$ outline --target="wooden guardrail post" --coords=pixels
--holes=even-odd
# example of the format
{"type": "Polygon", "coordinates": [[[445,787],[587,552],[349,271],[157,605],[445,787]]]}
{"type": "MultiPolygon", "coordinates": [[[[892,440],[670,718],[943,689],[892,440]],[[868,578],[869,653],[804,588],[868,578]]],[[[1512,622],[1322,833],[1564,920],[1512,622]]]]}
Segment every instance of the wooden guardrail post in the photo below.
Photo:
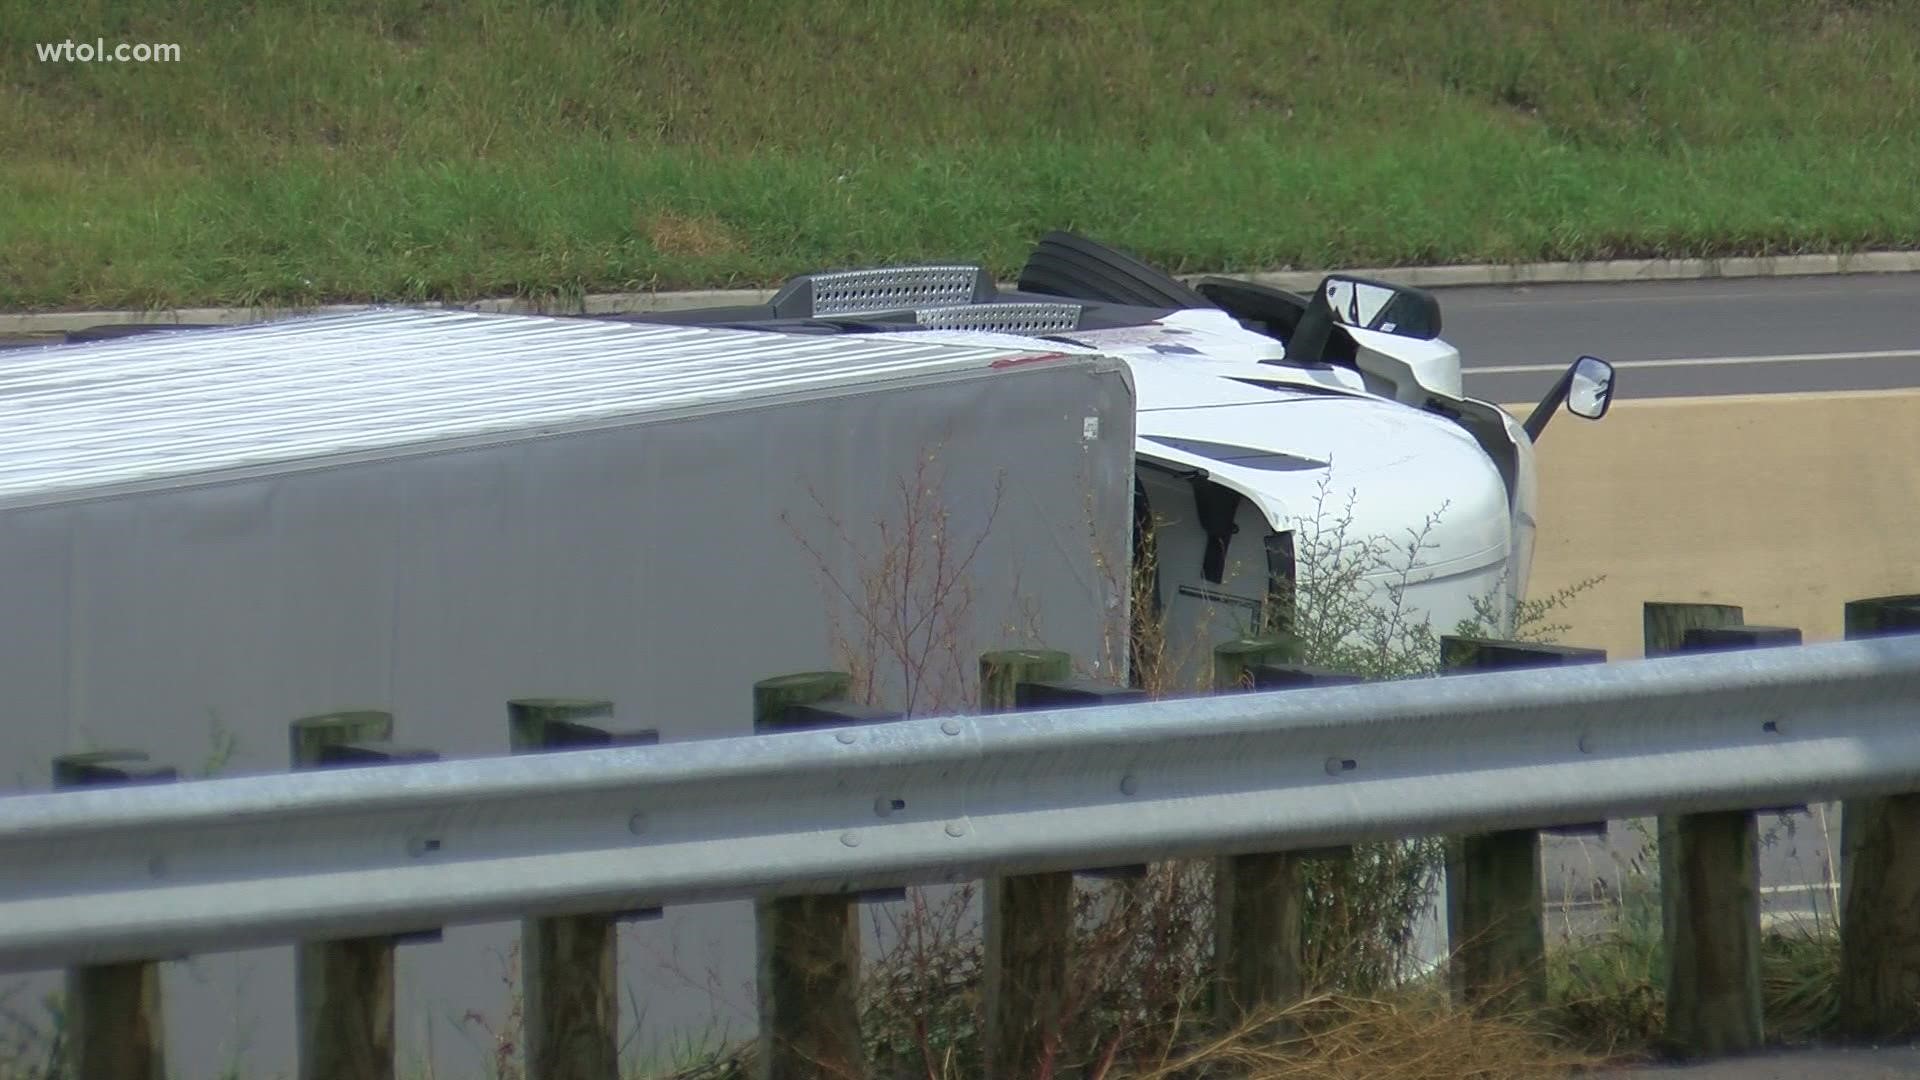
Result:
{"type": "MultiPolygon", "coordinates": [[[[1055,680],[1025,681],[1015,684],[1015,709],[1023,711],[1097,707],[1150,700],[1148,693],[1141,687],[1120,686],[1098,680],[1070,678],[1055,680]]],[[[1104,880],[1130,880],[1144,878],[1148,868],[1141,864],[1119,866],[1082,868],[1073,871],[1075,877],[1104,880]]]]}
{"type": "MultiPolygon", "coordinates": [[[[1057,1040],[1067,1001],[1073,922],[1073,873],[1065,871],[1011,876],[986,880],[983,912],[985,947],[983,986],[986,1030],[985,1065],[987,1080],[1030,1080],[1057,1040]]],[[[985,712],[1007,711],[1019,707],[1019,684],[1069,679],[1072,667],[1070,654],[1054,650],[1028,649],[990,652],[980,659],[981,706],[985,712]]]]}
{"type": "MultiPolygon", "coordinates": [[[[394,952],[400,936],[385,936],[300,943],[296,951],[298,1074],[303,1080],[391,1080],[395,1075],[394,1014],[394,952]]],[[[428,750],[392,745],[393,716],[390,712],[367,710],[324,714],[297,719],[289,727],[291,760],[295,770],[435,760],[438,755],[428,750]]]]}
{"type": "MultiPolygon", "coordinates": [[[[1295,852],[1260,852],[1216,858],[1214,869],[1214,1019],[1222,1029],[1232,1029],[1261,1007],[1282,1007],[1300,999],[1304,993],[1303,940],[1304,856],[1295,852]]],[[[1305,670],[1280,667],[1299,658],[1299,643],[1289,636],[1237,639],[1214,647],[1213,683],[1215,692],[1276,688],[1280,685],[1309,686],[1322,683],[1310,677],[1290,678],[1287,673],[1305,670]]]]}
{"type": "MultiPolygon", "coordinates": [[[[758,952],[759,1048],[756,1063],[760,1080],[855,1080],[867,1073],[859,1022],[858,980],[862,953],[855,896],[834,894],[770,898],[756,903],[758,952]]],[[[852,678],[845,672],[808,672],[761,680],[752,689],[755,730],[764,733],[838,727],[899,718],[900,714],[859,706],[847,701],[852,678]]]]}
{"type": "MultiPolygon", "coordinates": [[[[1894,796],[1847,800],[1842,808],[1842,952],[1838,1012],[1844,1032],[1853,1037],[1880,1039],[1906,1038],[1920,1031],[1920,923],[1914,916],[1920,909],[1920,792],[1894,796]]],[[[1844,605],[1845,636],[1849,639],[1865,639],[1890,634],[1920,633],[1920,594],[1863,599],[1844,605]]]]}
{"type": "MultiPolygon", "coordinates": [[[[619,915],[596,914],[523,919],[521,961],[523,985],[524,1049],[528,1075],[549,1080],[619,1080],[617,951],[619,915]]],[[[606,728],[613,715],[612,701],[567,699],[521,699],[508,702],[510,750],[521,754],[616,746],[657,744],[658,730],[615,732],[606,728]]]]}
{"type": "Polygon", "coordinates": [[[1215,646],[1213,653],[1213,688],[1215,692],[1255,689],[1257,685],[1256,673],[1259,668],[1286,669],[1298,663],[1301,653],[1298,641],[1288,635],[1233,639],[1215,646]]]}
{"type": "MultiPolygon", "coordinates": [[[[1666,966],[1665,1040],[1682,1056],[1720,1056],[1759,1049],[1765,1037],[1761,989],[1757,818],[1752,810],[1742,810],[1661,817],[1658,836],[1666,966]]],[[[1645,654],[1649,659],[1686,651],[1689,632],[1739,627],[1745,622],[1743,609],[1731,605],[1648,602],[1643,607],[1645,654]]]]}
{"type": "MultiPolygon", "coordinates": [[[[1547,997],[1543,883],[1539,830],[1517,829],[1449,838],[1446,843],[1446,882],[1451,981],[1454,994],[1463,1002],[1506,1008],[1532,1008],[1544,1005],[1547,997]]],[[[1449,674],[1600,663],[1606,662],[1604,650],[1536,643],[1442,636],[1442,670],[1449,674]]]]}
{"type": "MultiPolygon", "coordinates": [[[[158,963],[149,960],[76,967],[66,973],[67,1017],[72,1075],[78,1080],[162,1080],[165,1074],[164,1018],[158,963]]],[[[112,750],[64,755],[53,760],[51,781],[56,789],[172,782],[178,779],[177,769],[148,763],[147,755],[138,751],[112,750]]]]}

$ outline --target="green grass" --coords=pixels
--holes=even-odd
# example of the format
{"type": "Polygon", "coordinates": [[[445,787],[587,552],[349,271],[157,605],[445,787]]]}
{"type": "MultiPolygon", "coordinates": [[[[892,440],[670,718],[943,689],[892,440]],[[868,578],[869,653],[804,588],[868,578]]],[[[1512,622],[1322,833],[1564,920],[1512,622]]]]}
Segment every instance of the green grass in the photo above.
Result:
{"type": "MultiPolygon", "coordinates": [[[[1657,879],[1634,869],[1625,880],[1625,893],[1611,906],[1609,924],[1597,935],[1556,942],[1548,950],[1549,1018],[1555,1027],[1586,1049],[1603,1055],[1642,1054],[1664,1050],[1666,959],[1657,879]]],[[[1818,918],[1775,924],[1761,938],[1761,987],[1765,1034],[1769,1045],[1790,1046],[1817,1043],[1837,1036],[1840,939],[1830,913],[1818,918]]]]}
{"type": "Polygon", "coordinates": [[[0,308],[442,298],[769,283],[802,269],[888,260],[976,256],[1009,273],[1042,230],[1076,227],[1182,271],[1657,255],[1757,254],[1920,245],[1920,7],[1891,0],[1581,0],[1272,2],[1230,0],[1195,8],[1152,1],[983,0],[693,4],[478,0],[142,0],[0,0],[0,308]],[[32,45],[68,39],[180,43],[179,64],[39,63],[32,45]]]}

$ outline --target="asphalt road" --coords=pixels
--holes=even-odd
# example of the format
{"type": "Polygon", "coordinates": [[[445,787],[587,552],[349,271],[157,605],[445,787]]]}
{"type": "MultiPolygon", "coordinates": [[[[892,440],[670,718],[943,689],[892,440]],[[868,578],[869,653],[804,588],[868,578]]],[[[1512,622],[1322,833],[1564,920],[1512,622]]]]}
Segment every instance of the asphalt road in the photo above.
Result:
{"type": "MultiPolygon", "coordinates": [[[[1443,336],[1462,350],[1469,395],[1507,405],[1538,400],[1563,368],[1583,352],[1601,356],[1620,367],[1619,396],[1634,398],[1920,387],[1920,273],[1625,284],[1453,287],[1438,290],[1443,310],[1443,336]]],[[[45,336],[0,336],[0,347],[41,343],[45,336]]]]}
{"type": "MultiPolygon", "coordinates": [[[[1440,289],[1445,337],[1462,351],[1468,394],[1502,403],[1522,403],[1542,396],[1560,369],[1583,352],[1599,355],[1617,364],[1621,398],[1638,398],[1920,387],[1920,275],[1875,275],[1630,284],[1440,289]]],[[[1838,807],[1763,819],[1763,907],[1772,918],[1833,916],[1832,872],[1839,840],[1838,807]]],[[[1627,881],[1627,865],[1643,857],[1644,837],[1617,824],[1606,839],[1549,838],[1545,844],[1552,927],[1562,934],[1591,931],[1606,920],[1606,900],[1627,881]]]]}
{"type": "MultiPolygon", "coordinates": [[[[1605,931],[1618,924],[1622,899],[1637,881],[1644,886],[1659,869],[1654,821],[1612,822],[1605,836],[1544,836],[1542,845],[1548,935],[1554,941],[1605,931]]],[[[1763,920],[1769,926],[1831,927],[1837,915],[1841,817],[1838,803],[1759,815],[1761,904],[1763,920]]]]}
{"type": "Polygon", "coordinates": [[[1840,275],[1823,277],[1617,284],[1450,288],[1437,291],[1443,311],[1443,336],[1461,350],[1466,368],[1466,390],[1473,396],[1502,403],[1530,402],[1545,393],[1555,374],[1584,352],[1616,363],[1621,398],[1880,389],[1920,387],[1920,275],[1840,275]]]}
{"type": "Polygon", "coordinates": [[[1831,1048],[1778,1052],[1728,1060],[1681,1066],[1653,1066],[1591,1074],[1595,1080],[1907,1080],[1920,1075],[1920,1047],[1900,1046],[1881,1048],[1831,1048]]]}
{"type": "MultiPolygon", "coordinates": [[[[1602,356],[1618,365],[1621,398],[1920,388],[1920,274],[1624,285],[1443,289],[1444,336],[1463,353],[1468,394],[1503,403],[1529,402],[1543,394],[1556,373],[1582,352],[1602,356]]],[[[1614,823],[1606,838],[1547,837],[1544,842],[1549,941],[1590,934],[1617,925],[1620,892],[1657,857],[1645,831],[1653,824],[1614,823]]],[[[1762,815],[1760,865],[1763,919],[1773,925],[1804,920],[1832,922],[1837,896],[1832,884],[1840,837],[1837,805],[1797,813],[1762,815]]],[[[1920,1048],[1900,1047],[1779,1053],[1684,1067],[1651,1067],[1600,1073],[1604,1080],[1862,1080],[1920,1076],[1920,1048]]]]}

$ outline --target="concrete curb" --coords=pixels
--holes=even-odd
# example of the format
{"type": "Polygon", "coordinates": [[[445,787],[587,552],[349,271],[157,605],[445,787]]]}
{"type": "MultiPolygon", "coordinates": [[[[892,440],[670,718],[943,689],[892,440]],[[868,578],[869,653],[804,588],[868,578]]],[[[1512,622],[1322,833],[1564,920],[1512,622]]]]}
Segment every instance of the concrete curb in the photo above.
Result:
{"type": "MultiPolygon", "coordinates": [[[[1920,250],[1716,259],[1664,259],[1372,268],[1345,271],[1423,288],[1637,282],[1920,272],[1920,250]]],[[[94,326],[145,323],[238,325],[302,314],[337,313],[364,309],[365,304],[341,304],[302,308],[198,308],[21,313],[0,313],[0,335],[25,336],[57,333],[94,326]]],[[[576,303],[556,305],[517,299],[492,299],[459,304],[423,303],[408,306],[479,311],[583,315],[638,313],[717,305],[763,303],[773,295],[773,290],[700,290],[692,291],[593,294],[576,303]]],[[[1313,290],[1328,270],[1293,270],[1222,275],[1294,291],[1313,290]]]]}

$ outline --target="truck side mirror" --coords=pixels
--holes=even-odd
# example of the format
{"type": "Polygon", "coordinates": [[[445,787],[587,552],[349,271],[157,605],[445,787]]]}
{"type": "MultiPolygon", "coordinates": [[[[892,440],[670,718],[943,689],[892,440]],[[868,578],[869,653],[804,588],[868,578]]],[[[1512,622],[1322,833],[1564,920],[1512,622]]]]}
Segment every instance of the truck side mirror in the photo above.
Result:
{"type": "Polygon", "coordinates": [[[1439,302],[1432,294],[1418,289],[1365,278],[1337,274],[1326,276],[1312,302],[1323,306],[1334,324],[1425,340],[1436,338],[1442,329],[1439,302]]]}
{"type": "Polygon", "coordinates": [[[1591,356],[1582,356],[1573,364],[1567,400],[1568,412],[1585,419],[1597,420],[1605,415],[1611,403],[1614,372],[1612,365],[1601,359],[1591,356]]]}
{"type": "Polygon", "coordinates": [[[1573,415],[1592,420],[1605,416],[1613,397],[1614,369],[1610,363],[1594,356],[1581,356],[1560,377],[1549,392],[1524,422],[1523,426],[1530,439],[1537,441],[1551,419],[1563,404],[1573,415]]]}

